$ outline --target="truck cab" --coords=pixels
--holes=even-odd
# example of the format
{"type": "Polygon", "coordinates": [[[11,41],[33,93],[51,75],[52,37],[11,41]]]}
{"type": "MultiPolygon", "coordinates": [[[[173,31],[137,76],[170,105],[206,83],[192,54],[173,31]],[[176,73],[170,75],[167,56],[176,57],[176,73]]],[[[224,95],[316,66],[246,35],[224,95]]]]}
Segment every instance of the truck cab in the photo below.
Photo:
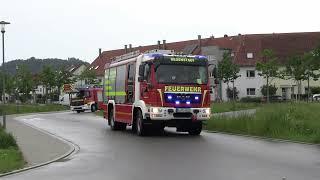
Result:
{"type": "Polygon", "coordinates": [[[102,101],[102,88],[92,87],[86,87],[84,88],[78,88],[77,91],[70,94],[71,95],[70,102],[70,107],[72,111],[76,111],[78,113],[83,112],[87,110],[89,110],[92,112],[94,112],[100,108],[102,101]]]}
{"type": "Polygon", "coordinates": [[[210,87],[208,81],[208,62],[205,56],[196,56],[176,55],[173,51],[167,50],[155,50],[155,51],[143,53],[137,53],[138,55],[131,57],[127,57],[123,56],[117,60],[106,66],[106,71],[104,91],[107,108],[105,114],[112,129],[124,129],[128,125],[132,125],[132,129],[139,135],[144,135],[150,130],[163,130],[164,127],[176,127],[177,131],[182,132],[188,132],[192,135],[200,135],[202,128],[202,123],[210,118],[210,87]]]}

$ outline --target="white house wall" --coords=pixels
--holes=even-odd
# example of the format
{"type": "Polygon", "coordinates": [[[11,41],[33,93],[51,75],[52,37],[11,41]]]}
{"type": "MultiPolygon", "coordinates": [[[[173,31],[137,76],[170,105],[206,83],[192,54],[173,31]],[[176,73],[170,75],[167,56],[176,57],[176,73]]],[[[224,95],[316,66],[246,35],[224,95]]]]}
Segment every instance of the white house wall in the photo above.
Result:
{"type": "MultiPolygon", "coordinates": [[[[254,97],[260,97],[262,96],[261,91],[261,87],[265,84],[265,80],[260,76],[259,76],[257,70],[256,72],[255,67],[240,67],[239,75],[241,75],[240,77],[235,80],[235,86],[239,92],[238,96],[239,98],[240,99],[244,97],[249,97],[247,96],[254,97]],[[255,88],[255,95],[247,95],[247,88],[255,88]],[[255,72],[255,77],[247,77],[247,70],[254,70],[255,72]]],[[[223,101],[227,101],[228,100],[226,92],[227,87],[227,83],[222,83],[222,99],[223,101]]],[[[231,89],[232,87],[232,83],[230,81],[229,85],[231,89]]]]}

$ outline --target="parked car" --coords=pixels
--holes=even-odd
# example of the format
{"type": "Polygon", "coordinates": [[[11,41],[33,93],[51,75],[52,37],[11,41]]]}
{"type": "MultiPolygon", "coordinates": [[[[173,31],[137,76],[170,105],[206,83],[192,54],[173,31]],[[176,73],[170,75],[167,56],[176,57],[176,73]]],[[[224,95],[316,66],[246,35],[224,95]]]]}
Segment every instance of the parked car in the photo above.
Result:
{"type": "Polygon", "coordinates": [[[312,96],[312,100],[315,101],[320,101],[320,94],[315,94],[312,96]]]}
{"type": "MultiPolygon", "coordinates": [[[[282,98],[284,97],[276,95],[274,96],[270,96],[269,99],[270,102],[282,102],[286,100],[282,98]]],[[[267,97],[266,96],[262,97],[262,101],[261,99],[262,102],[267,102],[267,97]]]]}

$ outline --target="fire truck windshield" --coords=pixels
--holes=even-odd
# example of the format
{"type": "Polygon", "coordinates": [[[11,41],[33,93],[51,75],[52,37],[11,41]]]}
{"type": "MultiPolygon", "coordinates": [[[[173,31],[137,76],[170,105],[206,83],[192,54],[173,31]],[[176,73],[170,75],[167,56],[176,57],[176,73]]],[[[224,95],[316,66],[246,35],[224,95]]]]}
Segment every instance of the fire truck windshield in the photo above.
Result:
{"type": "Polygon", "coordinates": [[[179,84],[207,84],[207,70],[206,66],[199,66],[181,65],[177,65],[169,64],[171,65],[164,64],[157,66],[156,73],[156,79],[158,83],[179,84]]]}

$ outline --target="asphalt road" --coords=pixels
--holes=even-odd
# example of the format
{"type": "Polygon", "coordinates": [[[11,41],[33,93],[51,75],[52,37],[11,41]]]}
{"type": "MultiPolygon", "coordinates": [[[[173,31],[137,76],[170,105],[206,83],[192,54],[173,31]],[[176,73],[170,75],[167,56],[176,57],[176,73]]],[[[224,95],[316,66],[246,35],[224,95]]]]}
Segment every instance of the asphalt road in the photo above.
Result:
{"type": "Polygon", "coordinates": [[[112,132],[104,120],[90,113],[73,113],[65,112],[52,114],[32,115],[18,118],[21,120],[65,138],[80,146],[80,150],[69,158],[37,169],[1,178],[2,179],[22,179],[26,180],[43,179],[47,180],[58,179],[93,180],[97,179],[120,180],[281,180],[284,176],[288,180],[320,180],[320,147],[290,143],[277,142],[220,134],[203,133],[201,137],[193,137],[186,134],[176,133],[170,129],[163,135],[156,135],[149,137],[137,137],[128,130],[124,132],[112,132]]]}

